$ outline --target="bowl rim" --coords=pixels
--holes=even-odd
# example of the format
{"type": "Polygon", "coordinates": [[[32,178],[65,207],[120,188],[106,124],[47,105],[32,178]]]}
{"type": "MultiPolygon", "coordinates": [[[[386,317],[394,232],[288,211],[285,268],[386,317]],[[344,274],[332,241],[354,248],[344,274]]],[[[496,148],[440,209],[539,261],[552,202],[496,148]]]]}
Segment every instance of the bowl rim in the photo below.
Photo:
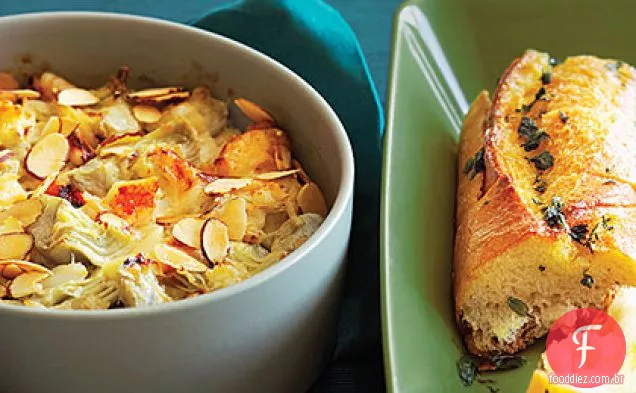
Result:
{"type": "Polygon", "coordinates": [[[28,22],[47,23],[90,18],[104,22],[152,25],[159,28],[179,30],[183,33],[215,41],[220,45],[243,52],[250,59],[255,59],[284,74],[317,104],[322,113],[326,123],[334,135],[338,149],[336,153],[343,163],[339,173],[341,178],[333,204],[327,216],[317,231],[302,245],[280,261],[264,270],[238,283],[203,295],[162,304],[137,308],[128,308],[101,310],[65,310],[36,308],[20,305],[0,304],[0,314],[15,315],[25,317],[42,317],[58,319],[91,319],[110,320],[129,319],[180,311],[184,311],[235,296],[251,290],[272,280],[286,270],[297,264],[301,258],[321,245],[330,232],[343,220],[348,219],[345,215],[353,199],[354,179],[354,162],[352,146],[342,123],[331,106],[319,92],[296,73],[274,59],[255,49],[225,36],[188,25],[159,18],[122,13],[87,11],[46,11],[0,16],[0,24],[28,22]]]}

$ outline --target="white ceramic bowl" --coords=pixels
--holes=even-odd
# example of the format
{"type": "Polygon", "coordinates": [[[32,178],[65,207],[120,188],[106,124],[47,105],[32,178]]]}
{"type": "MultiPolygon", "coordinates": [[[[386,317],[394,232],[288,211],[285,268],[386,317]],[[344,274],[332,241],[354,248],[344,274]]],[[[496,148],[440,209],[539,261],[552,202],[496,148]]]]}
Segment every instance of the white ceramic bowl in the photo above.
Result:
{"type": "Polygon", "coordinates": [[[79,84],[97,85],[125,63],[133,68],[132,80],[142,75],[164,85],[179,84],[192,86],[215,79],[213,92],[222,98],[229,89],[262,105],[273,113],[291,137],[295,154],[324,189],[331,211],[322,226],[309,241],[273,267],[237,285],[210,294],[157,307],[100,311],[47,311],[0,304],[0,392],[23,393],[57,392],[72,393],[120,393],[303,392],[314,381],[332,353],[340,283],[343,274],[350,229],[354,171],[353,154],[346,133],[332,109],[316,91],[294,73],[264,55],[226,38],[182,25],[146,18],[102,13],[44,13],[0,18],[0,70],[15,67],[26,71],[41,69],[43,63],[79,84]]]}

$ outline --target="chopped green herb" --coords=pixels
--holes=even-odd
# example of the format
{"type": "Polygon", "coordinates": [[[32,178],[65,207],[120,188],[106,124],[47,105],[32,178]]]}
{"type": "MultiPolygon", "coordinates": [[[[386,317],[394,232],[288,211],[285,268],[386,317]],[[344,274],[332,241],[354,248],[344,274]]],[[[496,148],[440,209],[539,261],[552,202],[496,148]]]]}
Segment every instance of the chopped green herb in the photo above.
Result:
{"type": "Polygon", "coordinates": [[[552,57],[550,57],[549,60],[549,64],[552,66],[556,66],[558,64],[558,60],[556,58],[552,57]]]}
{"type": "Polygon", "coordinates": [[[542,208],[544,219],[548,224],[551,228],[560,227],[567,227],[567,223],[564,215],[562,211],[564,204],[561,199],[557,196],[553,196],[550,203],[547,207],[542,208]]]}
{"type": "Polygon", "coordinates": [[[592,288],[594,281],[592,276],[586,273],[584,273],[584,275],[580,282],[581,282],[581,284],[589,288],[592,288]]]}
{"type": "Polygon", "coordinates": [[[531,317],[528,306],[521,300],[513,297],[508,297],[507,302],[508,305],[510,309],[516,313],[521,316],[526,316],[531,317]]]}
{"type": "Polygon", "coordinates": [[[611,171],[612,170],[608,167],[606,167],[605,170],[606,173],[610,173],[611,171]]]}
{"type": "Polygon", "coordinates": [[[543,84],[548,84],[551,82],[552,78],[552,73],[548,71],[542,73],[541,80],[543,84]]]}
{"type": "Polygon", "coordinates": [[[554,163],[554,159],[552,155],[549,151],[545,151],[530,159],[530,161],[534,163],[535,167],[539,170],[546,170],[552,167],[554,163]]]}
{"type": "Polygon", "coordinates": [[[535,95],[535,101],[537,101],[541,99],[546,93],[546,89],[543,87],[541,87],[537,93],[535,95]]]}
{"type": "Polygon", "coordinates": [[[533,184],[535,185],[534,190],[542,194],[547,190],[547,182],[544,180],[538,175],[537,175],[533,184]]]}
{"type": "Polygon", "coordinates": [[[536,133],[529,137],[528,138],[526,142],[522,144],[523,149],[528,152],[529,151],[536,150],[539,146],[542,141],[549,138],[549,134],[542,130],[538,130],[536,133]]]}
{"type": "Polygon", "coordinates": [[[534,197],[531,198],[531,199],[534,204],[539,205],[543,205],[543,202],[538,199],[534,197]]]}
{"type": "Polygon", "coordinates": [[[475,378],[478,373],[478,369],[477,365],[474,361],[471,356],[463,356],[457,363],[457,368],[459,376],[461,381],[464,386],[471,386],[475,380],[475,378]]]}
{"type": "Polygon", "coordinates": [[[565,123],[567,122],[568,118],[563,112],[559,111],[559,117],[562,122],[565,123]]]}
{"type": "Polygon", "coordinates": [[[470,174],[471,181],[479,172],[485,171],[484,148],[482,147],[472,158],[468,159],[463,169],[464,174],[470,174]]]}
{"type": "Polygon", "coordinates": [[[524,115],[521,119],[520,124],[518,128],[518,133],[522,136],[529,137],[533,135],[538,132],[538,128],[534,120],[524,115]]]}
{"type": "Polygon", "coordinates": [[[615,228],[610,224],[611,218],[602,215],[600,222],[596,223],[592,230],[590,232],[584,244],[591,252],[594,252],[594,246],[596,242],[600,240],[600,231],[603,229],[607,231],[611,231],[615,228]]]}
{"type": "Polygon", "coordinates": [[[546,269],[547,268],[543,265],[539,265],[538,269],[540,270],[538,271],[544,272],[546,269]]]}
{"type": "Polygon", "coordinates": [[[577,242],[581,244],[584,244],[587,238],[588,233],[589,229],[587,224],[582,224],[571,227],[570,234],[569,234],[572,239],[577,242]]]}
{"type": "Polygon", "coordinates": [[[488,200],[484,202],[484,206],[485,206],[489,205],[490,201],[488,201],[488,200]]]}

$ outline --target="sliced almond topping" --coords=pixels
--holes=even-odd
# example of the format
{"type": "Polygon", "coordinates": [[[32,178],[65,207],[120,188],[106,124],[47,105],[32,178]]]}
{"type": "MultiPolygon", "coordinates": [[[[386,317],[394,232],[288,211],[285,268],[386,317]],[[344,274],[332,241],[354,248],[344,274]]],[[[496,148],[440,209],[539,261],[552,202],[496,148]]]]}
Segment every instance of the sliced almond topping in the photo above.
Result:
{"type": "Polygon", "coordinates": [[[8,149],[6,149],[0,151],[0,163],[4,162],[13,157],[14,155],[13,151],[8,149]]]}
{"type": "Polygon", "coordinates": [[[32,90],[24,89],[17,89],[15,90],[0,90],[0,99],[10,100],[11,101],[15,101],[19,99],[35,99],[40,98],[40,93],[36,91],[32,90]]]}
{"type": "Polygon", "coordinates": [[[12,279],[23,273],[28,272],[37,272],[51,274],[51,271],[45,267],[34,263],[22,260],[2,260],[0,263],[0,276],[8,279],[12,279]]]}
{"type": "Polygon", "coordinates": [[[242,98],[239,98],[234,100],[235,105],[251,120],[256,123],[260,123],[264,122],[273,124],[275,121],[273,117],[266,111],[258,105],[246,99],[242,98]]]}
{"type": "Polygon", "coordinates": [[[20,232],[22,233],[11,233],[0,235],[0,260],[20,260],[25,258],[32,249],[34,242],[33,238],[31,234],[20,232]]]}
{"type": "Polygon", "coordinates": [[[101,100],[89,91],[81,88],[71,87],[73,88],[67,88],[59,92],[57,99],[58,104],[68,106],[74,107],[79,106],[88,106],[97,104],[101,100]]]}
{"type": "Polygon", "coordinates": [[[15,77],[12,75],[8,73],[4,72],[0,72],[0,90],[14,90],[19,89],[19,84],[15,77]]]}
{"type": "Polygon", "coordinates": [[[189,217],[182,219],[175,224],[172,230],[172,234],[174,238],[186,245],[195,248],[199,248],[201,245],[200,241],[201,239],[201,233],[202,227],[205,222],[205,220],[189,217]]]}
{"type": "Polygon", "coordinates": [[[325,199],[319,187],[314,183],[306,183],[299,191],[297,197],[297,202],[299,206],[304,213],[314,213],[324,217],[327,215],[328,211],[325,199]]]}
{"type": "Polygon", "coordinates": [[[50,134],[57,133],[61,132],[62,124],[62,120],[57,116],[51,116],[48,120],[46,124],[43,126],[41,134],[42,136],[46,136],[50,134]]]}
{"type": "Polygon", "coordinates": [[[60,170],[67,163],[70,147],[68,141],[62,134],[54,133],[46,136],[37,142],[31,149],[26,158],[26,170],[34,176],[40,179],[44,179],[49,175],[60,170]]]}
{"type": "Polygon", "coordinates": [[[59,131],[62,134],[67,137],[75,132],[78,128],[80,124],[79,122],[72,119],[67,118],[63,118],[59,120],[61,121],[59,131]]]}
{"type": "Polygon", "coordinates": [[[141,104],[133,107],[133,114],[137,120],[143,123],[151,124],[156,122],[160,120],[161,116],[161,112],[156,107],[148,105],[141,104]]]}
{"type": "Polygon", "coordinates": [[[40,215],[42,213],[43,207],[42,203],[36,198],[31,198],[16,203],[6,210],[0,213],[0,222],[9,217],[14,217],[19,220],[20,220],[23,227],[27,227],[34,223],[40,215]]]}
{"type": "Polygon", "coordinates": [[[162,243],[155,246],[154,250],[155,256],[160,262],[178,270],[181,269],[192,272],[205,272],[208,268],[206,265],[182,251],[174,247],[162,243]]]}
{"type": "Polygon", "coordinates": [[[88,272],[85,266],[80,263],[72,263],[68,264],[55,266],[51,271],[52,274],[46,278],[41,282],[44,288],[53,288],[68,282],[75,281],[80,281],[87,277],[88,272]]]}
{"type": "Polygon", "coordinates": [[[9,287],[10,295],[14,298],[19,298],[31,295],[32,294],[41,291],[43,287],[40,282],[50,275],[48,273],[36,272],[27,272],[29,273],[22,274],[16,277],[11,283],[9,287]]]}
{"type": "Polygon", "coordinates": [[[297,168],[292,170],[270,172],[262,173],[254,175],[254,178],[260,180],[273,180],[286,177],[294,174],[298,172],[297,168]]]}
{"type": "Polygon", "coordinates": [[[204,224],[201,234],[201,241],[203,254],[208,261],[212,264],[222,262],[227,255],[230,244],[228,230],[227,226],[220,221],[210,217],[204,224]]]}
{"type": "Polygon", "coordinates": [[[106,139],[100,144],[101,148],[108,147],[116,146],[131,145],[137,142],[142,138],[142,134],[125,134],[106,139]]]}
{"type": "Polygon", "coordinates": [[[244,188],[252,183],[252,179],[246,178],[221,178],[212,181],[205,187],[204,191],[209,194],[223,194],[229,192],[233,190],[244,188]]]}
{"type": "Polygon", "coordinates": [[[175,93],[181,92],[184,90],[180,87],[165,87],[161,88],[151,88],[128,93],[127,96],[131,99],[146,99],[150,98],[159,97],[175,93]]]}
{"type": "Polygon", "coordinates": [[[238,241],[242,240],[246,232],[247,226],[247,220],[246,203],[244,199],[240,198],[232,199],[226,203],[225,207],[219,218],[227,227],[229,238],[231,240],[238,241]]]}
{"type": "Polygon", "coordinates": [[[10,216],[5,219],[0,221],[0,235],[14,233],[20,233],[24,231],[21,221],[16,218],[12,216],[10,216]]]}

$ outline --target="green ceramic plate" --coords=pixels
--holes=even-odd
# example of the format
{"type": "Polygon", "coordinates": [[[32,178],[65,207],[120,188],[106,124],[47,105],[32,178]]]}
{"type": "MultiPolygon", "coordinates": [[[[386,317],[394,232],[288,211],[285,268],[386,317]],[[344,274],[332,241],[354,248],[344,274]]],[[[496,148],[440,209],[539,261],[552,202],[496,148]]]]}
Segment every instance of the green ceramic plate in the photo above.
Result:
{"type": "MultiPolygon", "coordinates": [[[[590,0],[513,2],[502,0],[410,0],[404,4],[396,15],[385,140],[382,219],[383,306],[385,357],[388,390],[397,393],[426,392],[490,392],[488,384],[475,383],[469,388],[462,386],[456,370],[456,362],[462,354],[461,343],[452,315],[450,272],[452,259],[456,145],[461,122],[469,103],[482,88],[492,91],[499,76],[512,59],[528,48],[546,51],[557,57],[584,53],[622,59],[636,65],[636,51],[631,40],[636,34],[636,24],[631,19],[636,3],[627,0],[604,2],[590,0]]],[[[528,361],[526,368],[486,376],[495,380],[494,386],[502,393],[524,393],[541,348],[540,344],[526,354],[528,361]]]]}

